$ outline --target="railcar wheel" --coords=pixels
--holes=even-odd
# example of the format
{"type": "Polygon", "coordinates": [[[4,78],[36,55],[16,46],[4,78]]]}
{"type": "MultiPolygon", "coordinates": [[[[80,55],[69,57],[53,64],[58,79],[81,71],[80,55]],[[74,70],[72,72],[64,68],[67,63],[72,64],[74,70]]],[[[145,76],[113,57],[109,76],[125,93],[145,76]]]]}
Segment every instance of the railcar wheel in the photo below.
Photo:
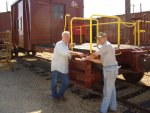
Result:
{"type": "Polygon", "coordinates": [[[29,56],[35,56],[36,55],[36,51],[28,51],[27,54],[29,56]]]}
{"type": "Polygon", "coordinates": [[[17,47],[15,45],[12,50],[12,57],[17,58],[18,58],[18,55],[19,51],[17,47]]]}
{"type": "Polygon", "coordinates": [[[36,55],[36,51],[32,51],[32,56],[35,56],[36,55]]]}
{"type": "Polygon", "coordinates": [[[143,78],[144,74],[143,72],[137,73],[127,72],[129,73],[124,73],[123,76],[127,82],[131,83],[135,83],[134,84],[138,82],[143,78]]]}

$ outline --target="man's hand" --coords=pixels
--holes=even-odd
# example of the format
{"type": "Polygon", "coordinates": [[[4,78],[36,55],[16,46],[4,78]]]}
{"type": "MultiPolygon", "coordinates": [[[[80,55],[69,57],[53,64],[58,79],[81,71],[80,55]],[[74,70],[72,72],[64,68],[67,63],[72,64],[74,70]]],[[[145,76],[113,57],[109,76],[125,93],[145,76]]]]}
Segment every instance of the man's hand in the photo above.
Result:
{"type": "Polygon", "coordinates": [[[84,57],[80,60],[83,61],[89,60],[89,56],[85,57],[84,57]]]}
{"type": "Polygon", "coordinates": [[[81,59],[80,61],[88,61],[86,60],[90,61],[100,64],[101,63],[100,59],[96,59],[92,58],[89,56],[86,57],[81,59]]]}
{"type": "Polygon", "coordinates": [[[81,58],[85,56],[84,54],[79,52],[80,53],[77,53],[81,58]]]}
{"type": "Polygon", "coordinates": [[[82,57],[81,58],[85,56],[84,54],[80,52],[70,51],[70,53],[72,56],[75,55],[82,57]]]}
{"type": "Polygon", "coordinates": [[[70,43],[69,46],[69,48],[73,48],[75,45],[75,43],[70,43]]]}

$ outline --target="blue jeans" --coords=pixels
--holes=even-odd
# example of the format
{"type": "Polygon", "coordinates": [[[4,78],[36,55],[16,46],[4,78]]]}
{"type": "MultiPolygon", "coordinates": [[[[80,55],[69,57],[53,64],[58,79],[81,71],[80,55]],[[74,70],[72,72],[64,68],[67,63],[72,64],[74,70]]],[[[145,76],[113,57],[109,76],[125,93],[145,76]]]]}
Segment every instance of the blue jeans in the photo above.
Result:
{"type": "Polygon", "coordinates": [[[115,81],[117,77],[118,73],[118,66],[116,65],[112,66],[108,66],[103,68],[104,80],[103,94],[103,98],[100,111],[103,113],[107,113],[108,108],[109,106],[111,110],[116,110],[117,105],[116,98],[116,94],[115,81]]]}
{"type": "Polygon", "coordinates": [[[66,90],[68,86],[69,80],[68,74],[64,74],[58,71],[52,71],[51,76],[52,74],[51,85],[51,89],[52,95],[54,98],[61,97],[65,94],[64,93],[66,90]],[[59,78],[61,82],[61,85],[59,89],[57,87],[57,82],[59,78]]]}

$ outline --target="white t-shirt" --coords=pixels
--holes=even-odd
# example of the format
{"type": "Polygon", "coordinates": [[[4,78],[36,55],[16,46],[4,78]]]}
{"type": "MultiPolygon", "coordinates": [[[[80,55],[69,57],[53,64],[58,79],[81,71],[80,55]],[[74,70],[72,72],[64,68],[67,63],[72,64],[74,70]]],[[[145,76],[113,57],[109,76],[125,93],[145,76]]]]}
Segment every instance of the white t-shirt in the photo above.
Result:
{"type": "Polygon", "coordinates": [[[68,72],[69,63],[68,59],[70,56],[69,48],[68,47],[64,42],[65,41],[60,40],[62,41],[57,42],[55,47],[54,50],[52,57],[51,67],[51,71],[55,71],[55,70],[65,74],[69,73],[68,72]]]}
{"type": "Polygon", "coordinates": [[[100,51],[95,52],[100,55],[101,55],[101,61],[103,66],[110,66],[118,64],[117,63],[115,53],[115,49],[113,48],[111,43],[107,41],[106,41],[99,50],[100,51]]]}

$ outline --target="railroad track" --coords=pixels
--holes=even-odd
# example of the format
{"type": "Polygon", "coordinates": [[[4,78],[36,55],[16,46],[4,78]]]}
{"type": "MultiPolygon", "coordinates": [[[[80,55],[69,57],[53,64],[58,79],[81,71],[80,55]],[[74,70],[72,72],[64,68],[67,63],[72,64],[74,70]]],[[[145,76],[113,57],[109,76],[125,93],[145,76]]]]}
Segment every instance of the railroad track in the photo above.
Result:
{"type": "MultiPolygon", "coordinates": [[[[119,102],[120,103],[128,108],[127,110],[122,113],[150,113],[150,87],[148,86],[143,85],[139,84],[131,84],[126,82],[126,81],[119,79],[117,79],[116,82],[117,95],[117,99],[119,102]]],[[[39,75],[43,76],[47,76],[49,77],[45,79],[48,80],[50,79],[49,75],[50,71],[50,60],[41,57],[35,56],[37,57],[21,57],[22,61],[21,61],[24,66],[25,67],[29,67],[29,69],[39,75]],[[27,60],[30,59],[37,59],[32,62],[27,60]]],[[[85,100],[96,99],[100,97],[101,97],[102,93],[103,84],[101,83],[96,85],[100,87],[96,87],[94,86],[92,90],[86,90],[88,93],[87,92],[84,96],[83,93],[85,90],[85,89],[77,86],[76,84],[70,83],[69,90],[73,93],[78,95],[83,99],[85,100]],[[72,89],[72,87],[76,87],[76,89],[72,89]]]]}
{"type": "MultiPolygon", "coordinates": [[[[141,85],[137,85],[139,84],[135,85],[130,84],[126,87],[121,89],[121,91],[118,87],[117,91],[118,97],[117,95],[117,100],[123,104],[123,105],[134,108],[138,109],[142,112],[140,113],[150,113],[150,110],[148,106],[149,106],[150,106],[150,105],[147,105],[147,106],[144,104],[148,104],[149,103],[150,104],[150,100],[145,100],[145,98],[148,98],[146,96],[144,97],[145,94],[148,94],[146,95],[150,94],[150,87],[141,85]],[[137,99],[141,100],[138,103],[137,99]],[[120,94],[125,94],[123,95],[120,94]],[[143,100],[141,99],[144,98],[143,100]],[[131,93],[130,91],[131,89],[131,93]]],[[[124,82],[123,80],[122,82],[124,82]]]]}

